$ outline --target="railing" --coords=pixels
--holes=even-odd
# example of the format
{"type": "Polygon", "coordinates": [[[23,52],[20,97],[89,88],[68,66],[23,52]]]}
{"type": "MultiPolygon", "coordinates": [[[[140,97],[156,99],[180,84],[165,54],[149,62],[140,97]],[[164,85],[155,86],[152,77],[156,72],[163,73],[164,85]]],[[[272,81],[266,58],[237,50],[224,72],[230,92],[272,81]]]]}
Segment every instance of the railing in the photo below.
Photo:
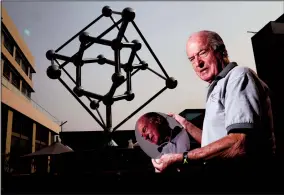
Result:
{"type": "Polygon", "coordinates": [[[2,75],[2,82],[1,80],[2,86],[2,87],[4,86],[5,87],[11,91],[19,96],[23,97],[26,101],[33,105],[33,107],[43,113],[50,119],[54,122],[58,124],[60,123],[60,120],[59,120],[54,116],[51,114],[45,109],[33,100],[30,98],[26,96],[18,89],[12,84],[4,77],[2,75]]]}

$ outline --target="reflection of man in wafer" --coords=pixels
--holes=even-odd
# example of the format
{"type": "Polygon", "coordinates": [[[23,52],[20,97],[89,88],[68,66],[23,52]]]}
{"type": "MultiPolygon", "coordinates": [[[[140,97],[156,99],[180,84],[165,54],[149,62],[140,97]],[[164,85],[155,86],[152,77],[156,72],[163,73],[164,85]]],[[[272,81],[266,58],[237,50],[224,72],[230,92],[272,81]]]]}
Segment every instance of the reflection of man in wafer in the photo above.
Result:
{"type": "Polygon", "coordinates": [[[165,142],[171,141],[170,140],[172,135],[172,130],[169,126],[167,119],[157,113],[151,112],[144,115],[138,119],[137,123],[137,127],[139,132],[144,139],[154,144],[159,145],[165,142]]]}
{"type": "Polygon", "coordinates": [[[187,151],[190,149],[190,141],[187,132],[183,129],[181,127],[177,126],[172,129],[169,124],[167,118],[159,114],[154,112],[150,112],[150,113],[145,114],[137,120],[137,129],[141,136],[146,140],[158,146],[157,150],[162,154],[171,153],[179,153],[187,151]]]}

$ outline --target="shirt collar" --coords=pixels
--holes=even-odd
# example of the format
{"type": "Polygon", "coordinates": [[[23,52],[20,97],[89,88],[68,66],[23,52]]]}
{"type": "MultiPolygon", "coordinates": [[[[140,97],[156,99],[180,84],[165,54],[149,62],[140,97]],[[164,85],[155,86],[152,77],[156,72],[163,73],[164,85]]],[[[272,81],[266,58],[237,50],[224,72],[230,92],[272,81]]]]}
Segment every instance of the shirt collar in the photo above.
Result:
{"type": "Polygon", "coordinates": [[[237,66],[237,63],[236,62],[232,62],[230,63],[226,66],[224,68],[216,77],[215,80],[220,80],[220,79],[225,77],[231,70],[237,66]]]}
{"type": "Polygon", "coordinates": [[[226,76],[231,70],[237,66],[237,63],[235,62],[231,62],[226,66],[225,66],[223,70],[219,73],[213,81],[213,82],[210,83],[207,95],[207,101],[209,97],[209,96],[213,90],[219,80],[225,77],[226,77],[226,76]]]}

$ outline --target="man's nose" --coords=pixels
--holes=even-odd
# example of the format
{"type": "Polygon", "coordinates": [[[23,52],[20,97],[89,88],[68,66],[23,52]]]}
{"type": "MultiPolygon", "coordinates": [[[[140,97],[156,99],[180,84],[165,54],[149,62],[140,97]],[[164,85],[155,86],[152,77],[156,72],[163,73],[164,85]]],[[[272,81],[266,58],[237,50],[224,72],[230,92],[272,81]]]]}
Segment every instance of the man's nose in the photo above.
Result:
{"type": "Polygon", "coordinates": [[[196,58],[196,67],[201,68],[203,68],[204,65],[204,61],[198,58],[196,58]]]}
{"type": "Polygon", "coordinates": [[[145,138],[147,137],[147,134],[146,133],[142,133],[142,137],[145,138]]]}

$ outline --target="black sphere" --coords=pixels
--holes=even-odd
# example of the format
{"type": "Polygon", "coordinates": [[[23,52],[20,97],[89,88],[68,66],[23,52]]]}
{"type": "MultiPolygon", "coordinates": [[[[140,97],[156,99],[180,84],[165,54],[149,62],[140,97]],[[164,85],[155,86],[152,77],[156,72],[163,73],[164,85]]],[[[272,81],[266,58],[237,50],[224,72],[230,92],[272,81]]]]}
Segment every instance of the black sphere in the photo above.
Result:
{"type": "Polygon", "coordinates": [[[137,51],[141,49],[142,45],[138,40],[134,40],[131,42],[135,44],[134,45],[133,49],[137,51]]]}
{"type": "Polygon", "coordinates": [[[129,8],[125,8],[122,12],[122,16],[123,20],[127,21],[130,22],[128,21],[133,21],[135,17],[135,11],[131,8],[127,7],[129,8]]]}
{"type": "Polygon", "coordinates": [[[126,99],[127,101],[131,101],[135,98],[135,94],[131,92],[125,92],[126,96],[127,95],[126,99]]]}
{"type": "Polygon", "coordinates": [[[79,41],[83,43],[86,43],[87,41],[88,36],[89,38],[89,33],[87,32],[82,32],[79,36],[79,41]]]}
{"type": "Polygon", "coordinates": [[[46,72],[48,77],[51,79],[56,79],[60,78],[61,74],[61,70],[60,70],[58,65],[52,65],[48,67],[46,72]]]}
{"type": "Polygon", "coordinates": [[[148,64],[144,61],[142,61],[140,62],[141,68],[141,70],[146,70],[148,68],[148,64]]]}
{"type": "Polygon", "coordinates": [[[112,105],[114,102],[111,96],[105,95],[107,96],[104,96],[103,100],[102,100],[105,106],[106,105],[112,105]]]}
{"type": "Polygon", "coordinates": [[[112,14],[112,8],[111,10],[110,6],[104,6],[102,10],[102,12],[103,16],[108,17],[110,17],[112,14]]]}
{"type": "Polygon", "coordinates": [[[46,53],[46,57],[48,60],[52,60],[54,56],[55,52],[54,50],[48,50],[46,53]]]}
{"type": "Polygon", "coordinates": [[[90,104],[91,109],[95,109],[94,110],[99,108],[99,104],[96,100],[92,100],[90,103],[90,104]]]}
{"type": "Polygon", "coordinates": [[[103,55],[99,55],[97,56],[98,62],[98,64],[102,65],[105,64],[105,57],[103,55]]]}
{"type": "Polygon", "coordinates": [[[132,72],[133,70],[133,66],[131,65],[125,64],[124,67],[124,71],[127,72],[132,72]]]}
{"type": "Polygon", "coordinates": [[[82,97],[83,95],[82,91],[83,89],[81,86],[79,87],[74,87],[73,91],[78,97],[82,97]]]}
{"type": "Polygon", "coordinates": [[[124,81],[125,77],[120,73],[115,73],[112,75],[112,79],[113,83],[118,84],[120,84],[124,81]]]}
{"type": "Polygon", "coordinates": [[[166,82],[166,87],[170,89],[172,89],[176,88],[177,84],[178,84],[177,80],[176,80],[172,77],[171,77],[167,79],[166,82]]]}
{"type": "Polygon", "coordinates": [[[112,39],[111,48],[114,50],[120,49],[119,50],[122,48],[121,43],[118,39],[114,39],[113,41],[112,39]]]}

